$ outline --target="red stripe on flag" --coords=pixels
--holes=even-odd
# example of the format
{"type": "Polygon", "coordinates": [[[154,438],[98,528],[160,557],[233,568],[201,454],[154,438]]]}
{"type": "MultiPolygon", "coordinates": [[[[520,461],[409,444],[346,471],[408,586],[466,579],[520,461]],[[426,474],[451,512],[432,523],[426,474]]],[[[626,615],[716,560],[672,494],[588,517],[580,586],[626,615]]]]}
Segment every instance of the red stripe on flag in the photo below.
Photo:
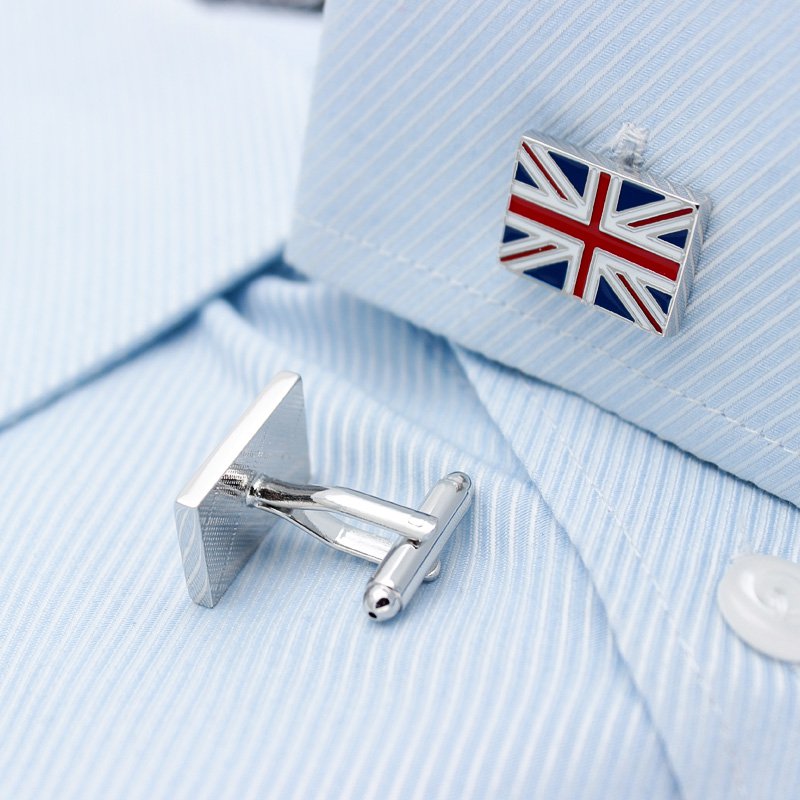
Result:
{"type": "Polygon", "coordinates": [[[636,228],[679,217],[684,216],[693,212],[693,208],[684,208],[675,211],[669,212],[649,218],[628,223],[628,226],[632,228],[636,228]]]}
{"type": "Polygon", "coordinates": [[[591,221],[586,224],[512,194],[509,204],[508,211],[555,230],[584,243],[584,249],[573,293],[581,298],[585,287],[588,270],[594,250],[599,249],[642,267],[673,281],[677,279],[679,264],[658,254],[649,251],[639,246],[608,234],[600,230],[599,223],[608,188],[609,174],[601,172],[591,221]]]}
{"type": "Polygon", "coordinates": [[[582,298],[584,293],[592,258],[595,250],[599,245],[594,242],[592,237],[598,234],[602,235],[599,228],[611,178],[607,173],[600,172],[589,225],[584,228],[584,246],[573,291],[574,295],[582,298]]]}
{"type": "Polygon", "coordinates": [[[540,247],[509,255],[500,258],[501,263],[514,260],[544,252],[557,249],[555,245],[546,245],[540,247]]]}
{"type": "Polygon", "coordinates": [[[624,274],[617,272],[617,276],[627,290],[630,295],[642,311],[657,333],[662,333],[662,329],[638,295],[634,290],[624,275],[624,274]]]}
{"type": "Polygon", "coordinates": [[[522,145],[527,153],[562,200],[568,199],[561,189],[556,183],[544,167],[538,157],[534,153],[527,143],[523,142],[522,145]]]}

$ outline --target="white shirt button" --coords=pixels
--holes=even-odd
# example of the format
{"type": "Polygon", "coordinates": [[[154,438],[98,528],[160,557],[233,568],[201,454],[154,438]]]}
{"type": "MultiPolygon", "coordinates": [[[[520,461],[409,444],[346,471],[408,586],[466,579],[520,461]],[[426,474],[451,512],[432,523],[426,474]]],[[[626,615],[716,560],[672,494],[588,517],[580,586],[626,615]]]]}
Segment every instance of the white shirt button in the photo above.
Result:
{"type": "Polygon", "coordinates": [[[773,556],[763,555],[743,555],[734,560],[719,585],[717,600],[723,617],[733,630],[750,646],[773,658],[800,663],[800,565],[773,556]]]}

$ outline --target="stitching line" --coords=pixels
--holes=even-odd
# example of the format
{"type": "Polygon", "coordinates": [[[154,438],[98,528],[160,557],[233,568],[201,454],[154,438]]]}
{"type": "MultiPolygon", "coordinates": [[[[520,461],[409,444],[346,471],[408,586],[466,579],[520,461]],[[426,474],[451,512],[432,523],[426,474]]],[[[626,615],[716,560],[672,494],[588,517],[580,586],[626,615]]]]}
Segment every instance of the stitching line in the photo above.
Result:
{"type": "Polygon", "coordinates": [[[638,169],[642,167],[649,133],[649,129],[637,126],[629,122],[625,122],[615,136],[609,148],[613,157],[630,167],[638,169]]]}
{"type": "MultiPolygon", "coordinates": [[[[711,710],[719,721],[724,738],[724,746],[730,765],[738,797],[745,797],[745,789],[736,759],[730,727],[724,719],[722,709],[714,698],[710,686],[704,677],[691,645],[682,637],[679,626],[671,611],[659,582],[646,564],[643,555],[632,538],[625,524],[620,518],[566,440],[560,436],[557,425],[544,408],[540,406],[540,414],[544,417],[554,436],[565,450],[571,461],[585,478],[607,511],[620,528],[624,538],[654,590],[659,603],[673,631],[674,636],[685,656],[688,665],[711,710]]],[[[564,525],[565,530],[570,530],[564,525]]]]}
{"type": "MultiPolygon", "coordinates": [[[[657,720],[649,697],[637,680],[632,664],[626,656],[620,641],[620,632],[612,621],[608,599],[599,586],[596,574],[590,569],[583,552],[568,529],[562,522],[559,514],[531,469],[523,461],[518,448],[511,444],[511,451],[522,466],[531,484],[551,512],[558,527],[570,541],[587,573],[591,584],[592,590],[602,608],[604,618],[609,628],[613,643],[614,651],[626,670],[627,675],[636,692],[644,712],[653,728],[663,753],[664,759],[680,798],[684,797],[682,790],[682,783],[677,766],[667,742],[667,735],[657,720]]],[[[480,378],[476,376],[469,352],[460,347],[451,348],[487,414],[495,423],[498,430],[503,431],[495,415],[489,409],[489,405],[476,389],[480,378]]],[[[478,366],[479,370],[486,369],[478,366]]]]}
{"type": "Polygon", "coordinates": [[[501,308],[521,318],[529,321],[551,332],[559,338],[572,340],[606,357],[626,370],[640,377],[649,383],[723,418],[734,426],[758,438],[767,444],[780,449],[790,456],[800,456],[800,449],[792,449],[785,444],[785,440],[773,438],[767,435],[763,429],[754,429],[723,411],[712,406],[662,382],[639,369],[628,364],[606,350],[574,334],[563,332],[499,299],[487,295],[433,267],[389,251],[377,244],[336,229],[299,213],[294,216],[299,221],[309,224],[330,234],[341,240],[351,242],[427,275],[431,275],[490,304],[501,308]]]}

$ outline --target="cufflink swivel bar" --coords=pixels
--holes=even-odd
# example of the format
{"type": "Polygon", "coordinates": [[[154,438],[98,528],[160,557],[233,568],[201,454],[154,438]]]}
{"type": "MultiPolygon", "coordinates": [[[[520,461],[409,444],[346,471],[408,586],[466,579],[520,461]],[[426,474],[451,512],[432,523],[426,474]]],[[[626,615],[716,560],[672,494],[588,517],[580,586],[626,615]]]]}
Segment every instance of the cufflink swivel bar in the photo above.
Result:
{"type": "Polygon", "coordinates": [[[184,489],[176,502],[175,516],[187,585],[194,602],[213,607],[277,518],[282,518],[331,547],[379,564],[364,594],[364,609],[373,620],[389,620],[405,607],[423,580],[432,581],[440,574],[439,554],[469,507],[471,499],[471,480],[461,472],[452,473],[435,484],[418,511],[350,489],[308,485],[309,463],[301,379],[292,373],[279,373],[184,489]],[[394,539],[342,523],[336,514],[381,527],[396,535],[394,539]]]}
{"type": "Polygon", "coordinates": [[[348,488],[292,484],[262,475],[249,475],[229,470],[224,477],[227,487],[238,486],[245,504],[285,519],[330,547],[381,565],[364,594],[364,608],[372,619],[383,620],[393,617],[408,603],[421,582],[436,580],[441,570],[438,554],[467,510],[471,484],[470,479],[462,473],[452,473],[439,481],[425,500],[423,507],[428,513],[405,507],[348,488]],[[340,514],[385,528],[404,537],[396,543],[390,539],[340,522],[333,514],[340,514]]]}

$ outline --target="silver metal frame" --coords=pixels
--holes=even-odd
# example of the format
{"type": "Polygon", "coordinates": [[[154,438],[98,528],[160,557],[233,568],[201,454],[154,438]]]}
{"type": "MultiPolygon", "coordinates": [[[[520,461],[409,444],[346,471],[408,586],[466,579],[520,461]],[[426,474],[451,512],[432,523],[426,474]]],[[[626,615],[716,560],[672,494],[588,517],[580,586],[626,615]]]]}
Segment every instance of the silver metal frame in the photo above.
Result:
{"type": "Polygon", "coordinates": [[[193,602],[213,608],[277,519],[283,519],[327,545],[380,565],[364,593],[364,608],[371,619],[384,620],[395,616],[409,601],[423,580],[434,580],[440,573],[439,553],[470,506],[472,490],[470,478],[461,472],[452,473],[436,483],[418,511],[347,488],[309,485],[310,471],[301,376],[284,371],[275,377],[180,493],[175,506],[176,525],[188,590],[193,602]],[[391,538],[343,523],[336,514],[381,527],[395,535],[391,538]]]}

